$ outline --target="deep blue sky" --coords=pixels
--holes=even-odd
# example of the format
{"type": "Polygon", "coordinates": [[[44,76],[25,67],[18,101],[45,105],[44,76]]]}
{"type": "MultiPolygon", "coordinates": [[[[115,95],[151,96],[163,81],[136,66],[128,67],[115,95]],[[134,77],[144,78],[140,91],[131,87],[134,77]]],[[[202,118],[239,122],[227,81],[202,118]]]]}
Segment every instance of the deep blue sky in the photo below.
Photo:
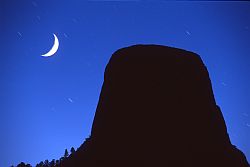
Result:
{"type": "Polygon", "coordinates": [[[221,108],[225,118],[232,143],[242,150],[250,160],[250,74],[250,2],[140,2],[94,2],[51,0],[34,1],[30,0],[1,0],[0,5],[0,122],[1,141],[0,146],[0,166],[9,166],[24,161],[33,165],[42,160],[55,158],[56,159],[63,155],[65,148],[78,147],[90,133],[91,126],[103,79],[104,68],[112,53],[119,48],[135,44],[161,44],[186,49],[200,54],[208,68],[212,82],[215,96],[218,104],[221,108]],[[53,32],[58,36],[60,44],[58,52],[52,57],[46,58],[40,56],[48,51],[53,44],[53,32]]]}

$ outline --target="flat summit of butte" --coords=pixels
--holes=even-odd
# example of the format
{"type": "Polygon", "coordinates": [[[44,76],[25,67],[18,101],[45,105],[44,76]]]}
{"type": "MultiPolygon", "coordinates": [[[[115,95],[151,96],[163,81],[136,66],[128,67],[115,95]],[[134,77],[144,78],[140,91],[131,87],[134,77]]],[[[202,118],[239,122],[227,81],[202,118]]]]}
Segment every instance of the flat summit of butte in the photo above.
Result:
{"type": "Polygon", "coordinates": [[[92,127],[91,135],[74,154],[61,162],[60,167],[175,167],[250,167],[244,154],[231,143],[227,132],[226,125],[221,110],[216,104],[208,72],[200,57],[194,53],[180,49],[157,45],[136,45],[130,47],[124,48],[117,51],[113,54],[105,70],[104,81],[101,92],[92,127]]]}

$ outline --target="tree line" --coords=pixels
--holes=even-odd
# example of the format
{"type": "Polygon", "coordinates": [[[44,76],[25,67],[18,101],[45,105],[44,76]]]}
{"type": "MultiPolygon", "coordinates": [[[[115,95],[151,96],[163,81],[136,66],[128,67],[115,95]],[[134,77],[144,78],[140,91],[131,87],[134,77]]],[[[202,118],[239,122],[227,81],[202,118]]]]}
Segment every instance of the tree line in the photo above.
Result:
{"type": "MultiPolygon", "coordinates": [[[[34,167],[54,167],[59,166],[60,162],[61,162],[68,157],[76,152],[73,146],[70,150],[70,155],[67,149],[65,149],[64,155],[60,158],[58,160],[52,159],[51,161],[47,160],[42,161],[35,165],[37,166],[34,167]]],[[[12,165],[12,166],[9,167],[33,167],[29,164],[25,164],[24,162],[19,163],[17,166],[12,165]]]]}

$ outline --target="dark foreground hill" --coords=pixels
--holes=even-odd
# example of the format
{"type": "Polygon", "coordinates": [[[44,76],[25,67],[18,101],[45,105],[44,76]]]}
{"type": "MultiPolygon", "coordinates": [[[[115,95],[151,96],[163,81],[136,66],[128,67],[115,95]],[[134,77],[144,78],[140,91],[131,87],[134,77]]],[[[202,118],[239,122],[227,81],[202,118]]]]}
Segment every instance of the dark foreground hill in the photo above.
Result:
{"type": "Polygon", "coordinates": [[[220,108],[216,105],[209,76],[207,70],[199,56],[191,52],[165,46],[151,45],[138,45],[122,49],[114,53],[109,62],[106,68],[104,81],[92,128],[91,135],[74,154],[61,162],[60,167],[175,167],[249,167],[248,163],[243,153],[231,144],[220,108]]]}

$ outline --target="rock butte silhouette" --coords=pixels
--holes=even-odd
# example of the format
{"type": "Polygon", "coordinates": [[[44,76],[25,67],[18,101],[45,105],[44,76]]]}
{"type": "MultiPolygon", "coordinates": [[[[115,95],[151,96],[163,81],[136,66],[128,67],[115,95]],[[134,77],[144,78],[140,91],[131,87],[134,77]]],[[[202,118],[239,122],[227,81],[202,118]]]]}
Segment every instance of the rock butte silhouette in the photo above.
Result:
{"type": "Polygon", "coordinates": [[[161,166],[170,167],[248,167],[249,165],[243,153],[231,144],[220,108],[216,105],[208,72],[200,57],[194,53],[180,49],[157,45],[137,45],[125,48],[117,51],[113,54],[105,70],[104,82],[102,88],[93,124],[90,138],[87,139],[76,152],[62,162],[59,166],[66,167],[132,167],[136,166],[145,167],[161,166]]]}

